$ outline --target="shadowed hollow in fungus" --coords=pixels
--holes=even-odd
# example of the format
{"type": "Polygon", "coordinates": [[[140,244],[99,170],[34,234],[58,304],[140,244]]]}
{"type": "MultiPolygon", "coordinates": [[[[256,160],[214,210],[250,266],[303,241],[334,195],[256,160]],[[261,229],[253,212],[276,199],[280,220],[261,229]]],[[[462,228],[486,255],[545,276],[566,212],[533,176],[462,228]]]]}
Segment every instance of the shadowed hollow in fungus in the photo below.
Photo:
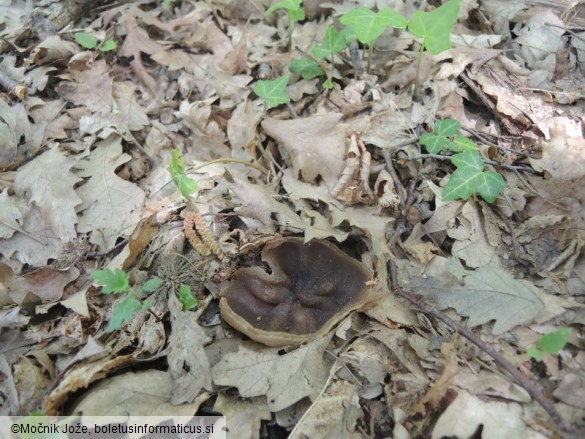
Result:
{"type": "Polygon", "coordinates": [[[263,248],[262,257],[271,267],[273,274],[268,274],[262,267],[242,268],[236,272],[235,279],[221,294],[220,307],[222,318],[233,327],[254,340],[269,346],[282,346],[306,342],[324,335],[338,322],[351,311],[362,307],[369,302],[369,287],[370,273],[358,262],[327,241],[313,240],[305,244],[301,238],[282,238],[269,243],[263,248]]]}

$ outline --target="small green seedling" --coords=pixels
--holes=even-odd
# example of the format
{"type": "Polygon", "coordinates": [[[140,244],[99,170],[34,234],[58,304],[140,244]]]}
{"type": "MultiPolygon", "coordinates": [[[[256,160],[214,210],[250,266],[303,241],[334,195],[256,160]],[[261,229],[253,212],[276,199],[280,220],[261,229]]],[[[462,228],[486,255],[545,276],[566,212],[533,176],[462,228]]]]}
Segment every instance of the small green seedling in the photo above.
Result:
{"type": "Polygon", "coordinates": [[[266,10],[265,15],[269,15],[280,9],[287,10],[289,22],[288,33],[288,41],[287,46],[290,50],[292,43],[292,33],[294,29],[296,22],[301,21],[305,19],[305,13],[301,6],[303,0],[281,0],[276,3],[270,7],[266,10]]]}
{"type": "Polygon", "coordinates": [[[425,147],[429,153],[434,154],[448,150],[458,153],[451,156],[451,160],[457,169],[451,176],[447,184],[443,189],[442,198],[446,201],[458,199],[469,199],[474,193],[478,193],[488,203],[494,202],[500,193],[506,186],[504,179],[499,173],[492,171],[483,171],[485,165],[473,141],[461,135],[459,122],[452,119],[447,119],[435,123],[435,132],[422,134],[418,142],[425,147]]]}
{"type": "Polygon", "coordinates": [[[74,34],[75,41],[81,46],[87,49],[93,50],[96,49],[102,52],[107,52],[115,50],[117,46],[116,42],[112,39],[108,39],[99,44],[99,40],[91,34],[86,32],[78,32],[74,34]]]}
{"type": "Polygon", "coordinates": [[[539,362],[543,360],[544,354],[556,355],[564,348],[571,333],[571,328],[563,328],[545,335],[538,340],[536,347],[530,347],[527,351],[527,353],[530,357],[539,362]]]}
{"type": "Polygon", "coordinates": [[[313,60],[306,57],[300,59],[296,59],[292,61],[289,67],[289,71],[292,73],[297,73],[301,75],[303,79],[309,80],[320,76],[324,76],[326,73],[318,62],[313,60]]]}
{"type": "Polygon", "coordinates": [[[340,18],[340,22],[352,28],[358,41],[368,47],[368,60],[367,69],[370,73],[371,62],[374,44],[376,39],[390,27],[397,28],[405,28],[407,23],[405,18],[397,12],[390,9],[384,9],[376,13],[365,7],[358,7],[346,13],[340,18]]]}
{"type": "Polygon", "coordinates": [[[417,84],[419,79],[419,73],[422,57],[423,49],[433,54],[438,54],[451,48],[451,43],[450,34],[459,14],[459,0],[450,0],[431,12],[416,11],[408,22],[408,30],[414,35],[423,39],[419,52],[417,66],[415,84],[417,84]]]}
{"type": "Polygon", "coordinates": [[[286,89],[288,82],[288,76],[282,76],[272,80],[261,80],[257,81],[253,89],[255,94],[264,99],[268,108],[272,108],[282,104],[289,103],[291,98],[286,93],[286,89]]]}
{"type": "Polygon", "coordinates": [[[185,284],[181,284],[179,290],[179,300],[183,306],[183,311],[187,311],[197,306],[198,302],[197,298],[192,295],[191,287],[185,284]]]}
{"type": "Polygon", "coordinates": [[[106,331],[111,332],[120,328],[124,321],[130,322],[137,311],[147,312],[154,303],[154,298],[151,297],[143,301],[141,297],[144,293],[150,293],[157,289],[162,283],[162,279],[156,278],[151,279],[136,289],[132,288],[129,283],[128,275],[118,268],[114,270],[108,269],[92,271],[92,277],[96,283],[100,286],[103,294],[121,294],[126,293],[126,296],[119,301],[114,308],[111,320],[109,321],[106,331]]]}
{"type": "Polygon", "coordinates": [[[173,182],[185,198],[189,199],[193,193],[197,191],[198,187],[196,182],[185,175],[185,159],[181,154],[179,149],[175,148],[172,152],[171,162],[168,167],[168,171],[170,172],[173,182]]]}

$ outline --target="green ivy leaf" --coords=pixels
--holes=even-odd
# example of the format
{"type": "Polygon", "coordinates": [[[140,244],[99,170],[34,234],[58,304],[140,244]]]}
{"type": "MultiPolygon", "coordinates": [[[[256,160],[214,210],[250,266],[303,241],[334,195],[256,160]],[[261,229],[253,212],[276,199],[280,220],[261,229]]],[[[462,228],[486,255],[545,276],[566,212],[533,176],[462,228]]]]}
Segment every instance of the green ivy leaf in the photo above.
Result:
{"type": "Polygon", "coordinates": [[[135,312],[142,308],[142,303],[131,295],[128,295],[117,303],[113,310],[112,317],[109,322],[106,331],[111,332],[117,329],[121,326],[124,321],[130,322],[135,312]]]}
{"type": "Polygon", "coordinates": [[[100,285],[103,293],[106,294],[115,293],[115,294],[130,290],[129,279],[127,274],[117,267],[115,270],[108,269],[98,270],[94,270],[91,275],[95,282],[100,285]]]}
{"type": "Polygon", "coordinates": [[[269,15],[276,11],[276,10],[283,9],[290,11],[300,10],[301,5],[303,0],[282,0],[269,7],[263,15],[269,15]]]}
{"type": "Polygon", "coordinates": [[[473,167],[460,167],[451,176],[447,184],[443,190],[442,196],[443,200],[448,201],[458,199],[469,199],[473,193],[478,193],[486,201],[490,203],[494,202],[499,194],[506,186],[506,184],[502,176],[496,172],[491,171],[485,172],[479,172],[473,167]]]}
{"type": "Polygon", "coordinates": [[[289,67],[289,71],[293,73],[299,73],[302,77],[302,78],[307,80],[312,79],[316,77],[325,75],[325,73],[319,64],[315,61],[305,57],[300,59],[296,59],[292,61],[289,67]]]}
{"type": "Polygon", "coordinates": [[[110,39],[104,41],[102,45],[98,49],[102,52],[106,52],[114,50],[117,48],[117,45],[115,41],[110,39]]]}
{"type": "Polygon", "coordinates": [[[324,89],[333,89],[334,85],[332,81],[330,79],[326,79],[328,80],[324,81],[323,85],[322,85],[324,89]]]}
{"type": "Polygon", "coordinates": [[[408,23],[408,30],[417,37],[423,38],[423,45],[426,50],[434,55],[451,48],[451,44],[450,33],[457,20],[459,9],[459,0],[450,0],[441,6],[430,12],[416,11],[413,15],[408,23]]]}
{"type": "Polygon", "coordinates": [[[141,289],[144,292],[152,292],[154,291],[162,284],[163,280],[155,277],[149,280],[145,283],[144,284],[141,289]]]}
{"type": "Polygon", "coordinates": [[[197,183],[193,180],[184,175],[185,169],[185,161],[178,148],[175,148],[172,152],[171,161],[168,167],[168,169],[174,183],[184,197],[189,198],[198,188],[197,183]]]}
{"type": "Polygon", "coordinates": [[[261,80],[257,81],[254,87],[254,93],[265,100],[268,108],[272,108],[282,104],[290,102],[290,98],[286,93],[286,89],[288,82],[288,76],[282,76],[273,80],[261,80]]]}
{"type": "Polygon", "coordinates": [[[390,9],[384,9],[376,13],[365,7],[358,7],[342,15],[340,19],[341,23],[352,27],[358,40],[364,44],[371,45],[384,31],[390,27],[399,28],[406,28],[406,20],[402,15],[390,9]]]}
{"type": "Polygon", "coordinates": [[[552,355],[556,355],[559,351],[565,347],[568,338],[571,333],[571,328],[563,328],[556,331],[547,334],[542,337],[538,340],[538,347],[544,352],[552,355]]]}
{"type": "Polygon", "coordinates": [[[468,168],[473,169],[477,173],[482,172],[484,167],[484,163],[479,154],[476,150],[472,151],[465,151],[461,153],[453,155],[451,158],[452,163],[458,168],[468,168]]]}
{"type": "Polygon", "coordinates": [[[438,135],[433,133],[423,133],[418,140],[420,144],[426,147],[427,151],[432,154],[437,154],[450,143],[450,140],[443,136],[438,135]]]}
{"type": "Polygon", "coordinates": [[[470,151],[476,151],[477,147],[475,143],[470,139],[464,136],[456,136],[453,140],[447,147],[451,150],[455,152],[470,151]]]}
{"type": "Polygon", "coordinates": [[[434,131],[436,134],[447,137],[450,137],[460,133],[460,128],[461,126],[459,121],[452,119],[445,119],[439,121],[435,124],[434,131]]]}
{"type": "Polygon", "coordinates": [[[75,40],[78,44],[87,49],[94,49],[97,47],[98,41],[96,37],[86,32],[76,32],[74,35],[75,40]]]}
{"type": "Polygon", "coordinates": [[[179,299],[183,306],[183,311],[186,311],[195,307],[199,304],[197,298],[193,297],[192,292],[190,286],[181,283],[179,290],[179,299]]]}
{"type": "Polygon", "coordinates": [[[311,50],[311,54],[317,58],[325,58],[346,49],[345,33],[339,32],[336,31],[335,27],[330,25],[327,30],[325,34],[324,39],[322,43],[317,45],[311,50]]]}

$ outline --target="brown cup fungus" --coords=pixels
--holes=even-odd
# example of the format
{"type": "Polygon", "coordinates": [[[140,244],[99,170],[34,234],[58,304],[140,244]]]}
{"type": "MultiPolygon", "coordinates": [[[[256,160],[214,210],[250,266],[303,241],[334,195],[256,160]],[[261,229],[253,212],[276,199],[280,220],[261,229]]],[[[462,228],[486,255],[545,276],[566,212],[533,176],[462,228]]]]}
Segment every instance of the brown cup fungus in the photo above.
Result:
{"type": "Polygon", "coordinates": [[[272,274],[268,274],[262,267],[242,268],[236,272],[235,279],[221,294],[220,309],[223,319],[233,327],[256,341],[269,346],[282,346],[307,342],[324,335],[351,311],[363,307],[369,300],[369,287],[370,273],[358,262],[327,241],[313,240],[305,244],[301,238],[284,238],[267,243],[263,250],[262,258],[272,268],[272,274]]]}

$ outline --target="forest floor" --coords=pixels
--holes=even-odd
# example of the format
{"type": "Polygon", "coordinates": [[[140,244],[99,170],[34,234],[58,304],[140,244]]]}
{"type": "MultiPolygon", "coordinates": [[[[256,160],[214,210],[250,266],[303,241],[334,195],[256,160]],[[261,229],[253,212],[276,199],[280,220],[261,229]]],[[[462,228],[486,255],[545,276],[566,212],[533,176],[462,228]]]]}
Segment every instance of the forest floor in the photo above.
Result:
{"type": "Polygon", "coordinates": [[[585,421],[585,141],[584,134],[585,6],[582,2],[521,2],[457,0],[447,2],[359,1],[330,2],[284,0],[270,13],[268,0],[95,2],[84,14],[59,21],[42,2],[0,0],[0,291],[0,414],[175,415],[226,415],[228,437],[513,438],[584,437],[585,421]],[[324,291],[303,297],[309,283],[324,291]],[[234,329],[242,312],[245,328],[234,329]]]}

